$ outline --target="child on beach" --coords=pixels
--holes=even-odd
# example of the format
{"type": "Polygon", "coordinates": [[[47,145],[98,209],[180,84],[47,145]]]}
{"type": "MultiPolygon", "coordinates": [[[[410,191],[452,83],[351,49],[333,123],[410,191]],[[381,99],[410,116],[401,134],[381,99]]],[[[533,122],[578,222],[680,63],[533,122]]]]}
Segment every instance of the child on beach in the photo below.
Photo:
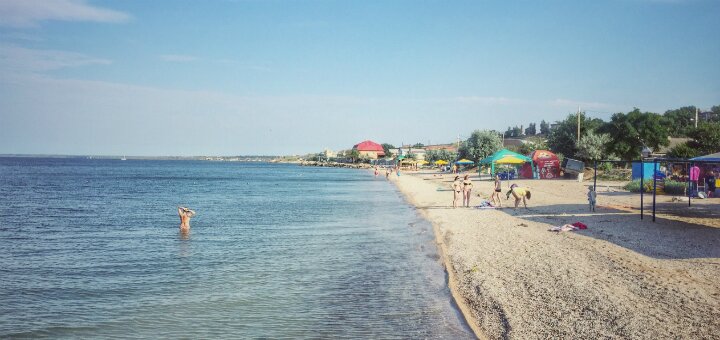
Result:
{"type": "Polygon", "coordinates": [[[518,186],[514,186],[511,190],[511,193],[515,199],[515,207],[516,209],[519,205],[521,199],[523,203],[525,208],[527,208],[526,198],[529,199],[531,198],[531,194],[528,188],[522,188],[518,186]]]}
{"type": "Polygon", "coordinates": [[[374,176],[377,177],[379,173],[378,168],[378,166],[375,166],[374,171],[374,176]]]}
{"type": "Polygon", "coordinates": [[[495,177],[494,190],[491,196],[491,202],[497,206],[502,208],[501,200],[499,195],[501,192],[501,179],[498,173],[495,177]],[[497,204],[496,202],[497,199],[497,204]]]}
{"type": "Polygon", "coordinates": [[[468,207],[470,207],[470,200],[473,183],[472,182],[469,178],[469,175],[465,175],[463,182],[462,180],[463,190],[463,206],[468,207]]]}
{"type": "Polygon", "coordinates": [[[455,176],[455,177],[454,181],[452,185],[453,193],[453,208],[457,208],[457,202],[461,194],[462,190],[462,184],[460,180],[459,181],[460,176],[455,176]]]}
{"type": "Polygon", "coordinates": [[[597,194],[596,193],[593,186],[588,186],[588,191],[587,195],[589,204],[589,210],[593,212],[595,211],[596,197],[597,194]]]}

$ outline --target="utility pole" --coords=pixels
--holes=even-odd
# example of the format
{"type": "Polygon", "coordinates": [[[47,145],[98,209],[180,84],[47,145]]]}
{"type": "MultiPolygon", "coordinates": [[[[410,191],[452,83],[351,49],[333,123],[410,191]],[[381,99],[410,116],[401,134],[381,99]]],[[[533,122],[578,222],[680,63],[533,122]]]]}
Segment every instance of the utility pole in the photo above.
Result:
{"type": "Polygon", "coordinates": [[[460,136],[458,133],[457,140],[457,148],[459,151],[460,145],[460,136]]]}
{"type": "Polygon", "coordinates": [[[580,106],[578,106],[577,119],[577,141],[579,144],[580,140],[580,114],[581,116],[580,106]]]}
{"type": "Polygon", "coordinates": [[[696,107],[695,118],[695,127],[697,130],[698,125],[699,113],[699,108],[696,107]]]}

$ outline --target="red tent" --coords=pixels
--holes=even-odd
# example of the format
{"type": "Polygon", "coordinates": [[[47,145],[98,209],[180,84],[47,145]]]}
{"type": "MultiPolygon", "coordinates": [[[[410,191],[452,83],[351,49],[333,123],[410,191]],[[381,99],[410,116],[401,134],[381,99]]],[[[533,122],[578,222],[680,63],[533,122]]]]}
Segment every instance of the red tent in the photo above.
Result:
{"type": "Polygon", "coordinates": [[[539,174],[539,179],[548,179],[557,178],[560,173],[560,163],[558,158],[555,154],[550,151],[544,150],[535,150],[530,156],[535,164],[536,164],[536,168],[539,174]]]}

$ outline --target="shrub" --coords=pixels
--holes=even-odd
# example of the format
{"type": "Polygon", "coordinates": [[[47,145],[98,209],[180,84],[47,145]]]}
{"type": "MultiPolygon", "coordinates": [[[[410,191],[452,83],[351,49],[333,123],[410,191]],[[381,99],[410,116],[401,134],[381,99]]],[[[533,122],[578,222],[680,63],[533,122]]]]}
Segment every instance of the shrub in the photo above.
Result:
{"type": "MultiPolygon", "coordinates": [[[[639,192],[640,190],[640,180],[638,179],[627,183],[623,188],[631,192],[639,192]]],[[[643,184],[644,188],[644,192],[648,193],[652,192],[653,183],[652,180],[645,180],[643,184]]]]}
{"type": "Polygon", "coordinates": [[[685,195],[685,193],[686,188],[687,184],[688,183],[675,181],[667,180],[666,179],[665,184],[664,190],[667,194],[676,195],[685,195]]]}

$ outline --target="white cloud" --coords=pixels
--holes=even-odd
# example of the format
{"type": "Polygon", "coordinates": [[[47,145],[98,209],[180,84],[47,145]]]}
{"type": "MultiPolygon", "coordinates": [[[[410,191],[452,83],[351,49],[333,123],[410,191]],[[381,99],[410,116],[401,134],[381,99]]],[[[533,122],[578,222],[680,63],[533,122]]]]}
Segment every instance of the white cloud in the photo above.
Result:
{"type": "Polygon", "coordinates": [[[597,102],[593,102],[581,101],[566,99],[555,99],[548,102],[548,104],[553,106],[572,109],[573,108],[577,109],[579,106],[581,109],[607,110],[616,108],[617,106],[612,104],[597,102]]]}
{"type": "Polygon", "coordinates": [[[67,21],[119,22],[125,22],[131,17],[127,14],[119,11],[97,7],[89,5],[83,0],[0,0],[0,25],[15,27],[29,27],[36,26],[42,21],[52,20],[67,21]]]}
{"type": "Polygon", "coordinates": [[[194,56],[186,55],[166,54],[168,55],[160,55],[159,58],[164,61],[173,62],[190,62],[198,60],[198,58],[194,56]]]}
{"type": "Polygon", "coordinates": [[[95,64],[111,64],[111,60],[90,57],[79,53],[55,50],[41,50],[31,49],[10,45],[0,45],[0,72],[5,74],[12,73],[29,73],[41,72],[71,67],[76,67],[95,64]]]}

